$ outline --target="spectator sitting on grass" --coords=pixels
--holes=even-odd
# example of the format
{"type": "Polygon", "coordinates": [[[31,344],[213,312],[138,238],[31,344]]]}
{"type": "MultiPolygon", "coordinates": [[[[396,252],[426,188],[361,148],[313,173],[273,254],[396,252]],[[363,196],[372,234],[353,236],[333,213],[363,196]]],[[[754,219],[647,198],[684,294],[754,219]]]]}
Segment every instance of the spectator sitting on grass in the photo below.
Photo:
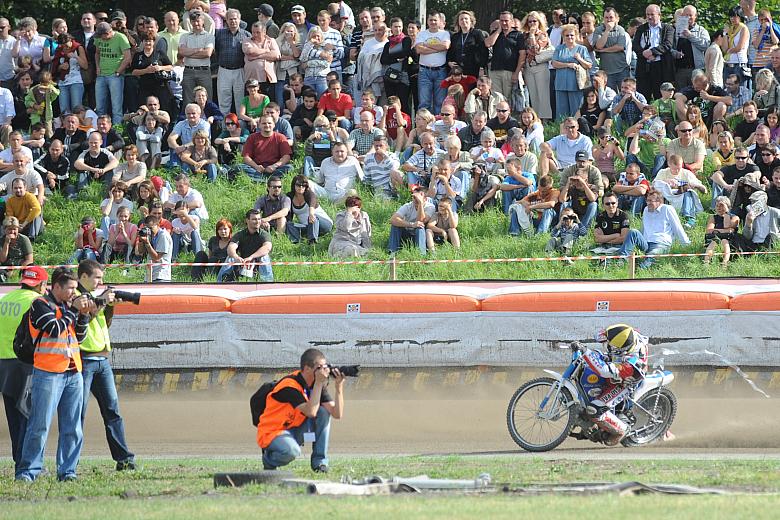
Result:
{"type": "Polygon", "coordinates": [[[203,248],[202,240],[199,232],[200,226],[200,219],[195,215],[190,215],[185,200],[179,200],[174,207],[173,214],[175,217],[171,223],[173,228],[171,236],[172,238],[172,261],[177,261],[180,252],[185,249],[191,249],[193,253],[197,255],[203,248]]]}
{"type": "Polygon", "coordinates": [[[104,263],[110,263],[118,259],[130,264],[133,251],[133,246],[136,242],[138,227],[130,221],[131,213],[129,208],[122,206],[117,211],[117,222],[109,227],[109,233],[105,243],[102,256],[104,263]]]}
{"type": "Polygon", "coordinates": [[[457,119],[457,108],[449,104],[444,104],[441,109],[440,113],[441,119],[435,121],[432,126],[432,131],[436,139],[438,148],[445,148],[445,142],[448,137],[457,135],[460,130],[466,128],[467,124],[457,119]]]}
{"type": "Polygon", "coordinates": [[[551,237],[548,241],[545,247],[545,252],[557,252],[562,254],[567,257],[571,255],[574,244],[581,237],[588,233],[588,227],[584,226],[579,222],[579,219],[570,206],[562,210],[560,219],[557,225],[555,225],[551,231],[551,237]]]}
{"type": "Polygon", "coordinates": [[[404,176],[400,169],[400,164],[396,155],[389,151],[388,137],[376,135],[374,139],[373,147],[373,151],[366,154],[364,161],[365,179],[365,183],[372,187],[375,196],[381,198],[393,198],[397,197],[398,189],[404,185],[404,176]]]}
{"type": "Polygon", "coordinates": [[[147,179],[139,184],[138,191],[134,199],[141,218],[139,223],[143,221],[144,218],[149,215],[149,211],[152,203],[156,201],[159,202],[157,191],[151,180],[147,179]]]}
{"type": "Polygon", "coordinates": [[[63,143],[56,139],[51,142],[48,152],[39,158],[34,165],[34,169],[40,174],[47,188],[52,191],[59,191],[64,193],[68,188],[69,184],[70,162],[64,151],[63,143]]]}
{"type": "Polygon", "coordinates": [[[470,124],[458,132],[458,136],[461,142],[462,149],[467,151],[479,145],[481,141],[481,136],[483,131],[486,127],[488,119],[487,113],[482,110],[477,110],[472,116],[470,124]]]}
{"type": "Polygon", "coordinates": [[[761,190],[750,195],[750,208],[746,214],[742,235],[735,237],[736,247],[743,252],[751,252],[770,249],[780,241],[780,210],[767,205],[767,194],[761,190]]]}
{"type": "Polygon", "coordinates": [[[435,244],[443,244],[449,241],[455,249],[460,249],[460,237],[457,229],[458,223],[458,217],[457,212],[453,207],[453,200],[449,197],[444,197],[439,201],[437,210],[430,219],[426,225],[426,242],[428,251],[435,252],[435,244]]]}
{"type": "Polygon", "coordinates": [[[589,228],[598,211],[598,198],[603,195],[602,177],[600,171],[592,165],[590,157],[583,151],[576,153],[576,163],[566,168],[562,173],[560,179],[561,190],[559,196],[559,201],[566,207],[571,207],[581,220],[581,226],[589,228]]]}
{"type": "Polygon", "coordinates": [[[241,152],[246,141],[249,136],[249,131],[239,125],[238,118],[235,113],[230,113],[225,116],[225,128],[216,139],[214,139],[213,143],[218,153],[219,164],[226,166],[233,164],[236,158],[236,152],[241,152]]]}
{"type": "MultiPolygon", "coordinates": [[[[211,237],[208,242],[207,251],[200,251],[195,256],[194,263],[223,263],[227,260],[228,253],[227,249],[232,238],[232,223],[226,219],[220,219],[216,224],[216,235],[211,237]]],[[[194,281],[202,281],[205,274],[211,274],[216,275],[219,270],[219,266],[193,266],[191,272],[191,276],[194,281]]]]}
{"type": "Polygon", "coordinates": [[[539,175],[546,175],[550,172],[561,171],[575,163],[575,155],[580,151],[584,152],[591,158],[593,145],[591,139],[579,132],[579,126],[577,120],[572,117],[568,117],[562,123],[563,133],[542,144],[539,159],[539,175]]]}
{"type": "Polygon", "coordinates": [[[98,260],[103,250],[105,237],[102,230],[96,227],[96,223],[94,218],[90,216],[86,216],[81,219],[81,223],[78,230],[74,233],[75,251],[68,261],[68,264],[74,265],[85,259],[98,260]]]}
{"type": "Polygon", "coordinates": [[[293,146],[295,141],[293,128],[288,120],[280,117],[281,113],[280,106],[275,102],[270,102],[263,110],[263,114],[264,116],[268,115],[272,117],[274,122],[274,132],[284,135],[291,147],[293,146]]]}
{"type": "MultiPolygon", "coordinates": [[[[64,145],[64,152],[72,166],[81,153],[87,145],[87,135],[85,131],[79,128],[79,118],[73,114],[63,116],[63,126],[55,130],[51,141],[58,140],[64,145]]],[[[2,168],[0,164],[0,172],[2,168]]]]}
{"type": "Polygon", "coordinates": [[[473,165],[470,174],[471,182],[471,186],[468,193],[468,198],[464,209],[467,213],[484,211],[487,208],[493,207],[496,203],[496,194],[499,188],[501,181],[497,176],[488,174],[483,163],[478,163],[473,165]]]}
{"type": "Polygon", "coordinates": [[[146,263],[152,264],[151,272],[145,268],[145,282],[149,283],[166,282],[171,282],[171,269],[172,241],[171,236],[168,231],[160,227],[160,218],[151,215],[144,220],[144,228],[148,230],[139,232],[137,241],[135,247],[135,255],[139,257],[144,258],[146,263]]]}
{"type": "Polygon", "coordinates": [[[402,241],[410,240],[414,242],[421,254],[425,256],[427,248],[425,228],[436,210],[435,206],[428,199],[425,194],[425,188],[417,186],[412,189],[412,200],[404,204],[391,216],[390,223],[391,227],[388,247],[390,254],[395,254],[401,247],[402,241]]]}
{"type": "Polygon", "coordinates": [[[521,200],[512,204],[510,208],[510,217],[509,232],[510,236],[518,236],[522,233],[531,234],[535,228],[537,233],[547,233],[556,215],[556,207],[558,206],[559,190],[553,188],[553,179],[548,174],[539,178],[538,189],[521,200]]]}
{"type": "MultiPolygon", "coordinates": [[[[665,156],[667,163],[672,155],[679,155],[682,159],[684,168],[694,173],[694,174],[702,170],[704,161],[706,154],[706,147],[704,142],[693,136],[694,130],[693,126],[688,120],[683,120],[676,127],[678,138],[672,140],[666,144],[661,144],[659,148],[660,153],[665,156]]],[[[660,168],[654,170],[654,176],[660,168]]],[[[657,168],[661,161],[656,161],[657,168]]]]}
{"type": "MultiPolygon", "coordinates": [[[[618,197],[612,192],[604,194],[602,198],[602,204],[604,209],[596,218],[596,222],[594,232],[594,241],[600,246],[616,249],[624,243],[630,228],[630,223],[628,214],[619,208],[619,204],[618,197]]],[[[634,164],[633,167],[638,173],[638,166],[634,164]]]]}
{"type": "Polygon", "coordinates": [[[424,108],[417,111],[415,115],[415,123],[414,128],[400,135],[398,140],[395,144],[395,149],[400,153],[399,158],[403,164],[422,148],[422,135],[426,133],[432,133],[432,124],[436,121],[436,117],[427,109],[424,108]]]}
{"type": "Polygon", "coordinates": [[[274,230],[281,234],[285,232],[291,207],[291,201],[289,197],[282,192],[282,181],[281,177],[273,176],[267,180],[267,194],[260,197],[255,201],[254,208],[261,214],[260,225],[261,229],[267,231],[274,230]]]}
{"type": "Polygon", "coordinates": [[[209,123],[201,119],[201,107],[196,103],[190,103],[185,108],[185,120],[177,122],[167,139],[170,152],[169,166],[175,166],[181,164],[178,154],[182,153],[185,149],[186,145],[192,143],[192,138],[195,133],[200,130],[207,132],[210,136],[210,128],[209,123]]]}
{"type": "Polygon", "coordinates": [[[334,144],[332,148],[332,156],[324,159],[315,179],[309,181],[311,188],[318,197],[336,202],[344,200],[354,188],[356,180],[362,180],[364,176],[363,170],[357,158],[349,155],[349,150],[346,143],[339,142],[334,144]]]}
{"type": "Polygon", "coordinates": [[[161,148],[164,129],[160,126],[156,117],[151,114],[146,114],[143,124],[136,129],[136,144],[140,157],[140,161],[147,165],[148,170],[155,169],[159,167],[161,163],[161,148]]]}
{"type": "Polygon", "coordinates": [[[723,252],[723,256],[721,264],[724,268],[728,266],[730,260],[731,248],[731,241],[735,241],[735,236],[738,230],[740,218],[730,213],[731,203],[728,197],[720,196],[714,201],[716,214],[709,217],[705,230],[705,256],[703,260],[706,265],[710,263],[717,247],[720,245],[723,252]]]}
{"type": "Polygon", "coordinates": [[[359,127],[355,129],[350,133],[348,141],[352,156],[356,157],[362,165],[366,154],[373,150],[374,138],[378,136],[384,136],[384,132],[380,129],[375,127],[375,122],[373,113],[369,112],[361,112],[359,127]]]}
{"type": "Polygon", "coordinates": [[[362,199],[357,196],[349,196],[345,201],[345,210],[340,211],[336,216],[335,223],[335,231],[330,243],[328,251],[329,255],[339,258],[351,258],[364,256],[372,247],[371,239],[372,229],[368,214],[362,210],[362,199]]]}
{"type": "Polygon", "coordinates": [[[185,148],[180,154],[181,166],[183,171],[200,175],[204,175],[212,182],[216,181],[218,172],[218,157],[216,149],[210,144],[207,132],[200,130],[193,134],[193,142],[185,147],[185,148]]]}
{"type": "Polygon", "coordinates": [[[45,199],[44,194],[44,185],[41,176],[33,170],[29,170],[29,159],[27,155],[21,151],[15,153],[12,158],[12,162],[14,167],[12,171],[0,177],[0,192],[6,192],[9,197],[12,193],[12,183],[17,179],[23,179],[28,192],[33,193],[42,207],[45,199]]]}
{"type": "Polygon", "coordinates": [[[217,278],[217,282],[238,280],[239,277],[254,278],[256,270],[259,274],[260,280],[264,282],[273,282],[273,274],[270,256],[272,248],[271,235],[261,225],[263,218],[258,210],[252,209],[245,214],[246,229],[235,233],[232,238],[227,250],[227,264],[220,268],[217,278]],[[257,265],[250,265],[254,263],[260,263],[257,265]]]}
{"type": "Polygon", "coordinates": [[[496,174],[504,167],[505,161],[504,155],[496,145],[496,140],[495,135],[490,128],[485,128],[482,133],[480,145],[473,148],[469,151],[473,162],[479,162],[485,165],[485,169],[492,174],[496,174]]]}
{"type": "Polygon", "coordinates": [[[34,242],[39,235],[43,232],[44,226],[40,205],[37,198],[32,194],[27,191],[25,179],[18,177],[11,182],[11,196],[6,199],[5,204],[5,217],[15,217],[19,220],[20,230],[22,234],[28,237],[30,241],[34,242]]]}
{"type": "MultiPolygon", "coordinates": [[[[32,245],[28,238],[20,233],[19,220],[15,217],[6,217],[3,221],[3,228],[4,234],[2,240],[0,240],[0,266],[24,266],[32,264],[34,262],[32,245]]],[[[13,271],[5,270],[0,269],[0,283],[5,283],[13,271]]]]}
{"type": "Polygon", "coordinates": [[[743,145],[735,149],[734,154],[735,164],[730,166],[723,166],[712,174],[710,178],[712,182],[712,208],[715,208],[716,199],[722,195],[730,196],[738,180],[748,174],[757,172],[760,170],[756,165],[749,162],[749,153],[743,145]]]}
{"type": "Polygon", "coordinates": [[[640,215],[645,205],[645,196],[650,188],[650,184],[641,172],[640,167],[638,163],[628,163],[625,168],[625,172],[621,173],[616,183],[613,187],[613,192],[618,196],[618,205],[621,210],[629,211],[633,215],[640,215]]]}
{"type": "Polygon", "coordinates": [[[305,176],[309,178],[314,178],[316,169],[320,168],[323,160],[332,155],[331,150],[333,143],[338,141],[333,134],[330,125],[328,118],[325,116],[317,116],[314,121],[314,130],[305,141],[304,146],[304,154],[303,171],[305,176]]]}
{"type": "Polygon", "coordinates": [[[99,133],[102,139],[102,148],[115,155],[125,147],[125,140],[112,126],[111,117],[105,114],[98,117],[96,133],[99,133]]]}
{"type": "Polygon", "coordinates": [[[26,166],[27,172],[33,172],[33,156],[32,151],[27,147],[22,144],[23,140],[22,132],[12,131],[9,137],[9,146],[0,152],[0,173],[4,173],[13,172],[15,168],[14,161],[14,156],[19,153],[23,154],[27,158],[26,166]]]}
{"type": "Polygon", "coordinates": [[[171,211],[179,200],[184,200],[187,204],[189,212],[199,217],[201,221],[208,220],[209,216],[202,194],[196,189],[191,187],[191,180],[186,174],[182,173],[175,177],[175,190],[170,196],[163,206],[167,210],[171,211]]]}
{"type": "MultiPolygon", "coordinates": [[[[626,258],[636,247],[643,253],[650,255],[665,254],[670,250],[675,238],[685,245],[690,245],[690,240],[687,235],[674,208],[664,203],[662,193],[652,190],[646,196],[647,207],[643,210],[642,231],[630,229],[618,254],[626,258]]],[[[654,258],[645,258],[640,264],[640,268],[649,268],[654,262],[654,258]]]]}
{"type": "Polygon", "coordinates": [[[438,206],[438,202],[446,197],[452,200],[451,206],[454,211],[458,211],[459,194],[462,188],[460,179],[452,175],[452,165],[447,157],[441,157],[432,173],[432,179],[427,194],[429,198],[433,201],[434,205],[438,206]]]}
{"type": "Polygon", "coordinates": [[[298,142],[308,139],[315,127],[315,120],[318,116],[316,93],[312,90],[306,90],[303,94],[303,103],[297,107],[290,117],[290,124],[292,125],[294,137],[298,142]]]}
{"type": "Polygon", "coordinates": [[[500,148],[508,142],[509,132],[513,129],[519,127],[519,122],[511,116],[511,112],[509,102],[503,101],[497,104],[497,116],[487,121],[487,126],[493,131],[496,137],[496,146],[500,148]]]}
{"type": "Polygon", "coordinates": [[[768,206],[776,208],[780,208],[780,166],[773,171],[771,184],[766,188],[767,198],[767,202],[768,206]]]}
{"type": "MultiPolygon", "coordinates": [[[[533,172],[524,170],[523,165],[525,156],[533,156],[533,153],[525,153],[522,157],[513,155],[507,159],[505,168],[506,174],[499,188],[502,194],[502,208],[505,214],[508,215],[511,204],[524,198],[528,195],[536,190],[536,180],[533,172]]],[[[525,147],[527,151],[524,137],[520,136],[524,143],[518,145],[520,148],[525,147]]]]}
{"type": "Polygon", "coordinates": [[[310,187],[308,179],[302,175],[296,175],[291,181],[291,189],[287,196],[291,202],[290,217],[286,225],[286,233],[292,243],[300,243],[304,230],[309,244],[316,243],[321,235],[329,233],[333,226],[333,221],[319,203],[317,197],[310,187]]]}
{"type": "Polygon", "coordinates": [[[653,183],[654,189],[658,190],[671,205],[680,212],[685,226],[691,229],[695,224],[695,216],[703,210],[699,197],[694,190],[706,195],[707,189],[692,172],[683,168],[683,158],[677,155],[671,155],[668,159],[669,167],[659,171],[653,183]]]}
{"type": "Polygon", "coordinates": [[[109,231],[109,226],[118,222],[117,213],[120,207],[126,207],[132,212],[134,208],[132,201],[126,198],[127,191],[127,187],[125,183],[121,181],[117,181],[112,185],[109,196],[103,200],[100,207],[102,216],[100,228],[103,232],[103,236],[107,238],[109,231]]]}
{"type": "Polygon", "coordinates": [[[124,147],[124,157],[126,162],[119,165],[114,172],[112,181],[112,185],[119,181],[123,182],[128,190],[127,194],[133,196],[137,190],[139,184],[146,179],[147,171],[147,165],[143,162],[139,161],[139,152],[136,146],[131,144],[124,147]]]}
{"type": "MultiPolygon", "coordinates": [[[[120,164],[115,156],[107,150],[102,147],[102,136],[97,132],[93,132],[88,139],[88,149],[83,152],[74,163],[74,167],[78,172],[77,192],[81,192],[89,183],[90,179],[103,182],[104,187],[104,192],[108,192],[113,178],[113,171],[120,164]]],[[[74,192],[73,197],[77,196],[74,192]]]]}
{"type": "Polygon", "coordinates": [[[292,149],[286,137],[273,130],[275,123],[273,117],[269,115],[263,115],[260,121],[260,132],[251,133],[242,150],[244,161],[242,168],[252,180],[259,181],[273,175],[282,176],[292,168],[290,161],[292,154],[292,149]]]}

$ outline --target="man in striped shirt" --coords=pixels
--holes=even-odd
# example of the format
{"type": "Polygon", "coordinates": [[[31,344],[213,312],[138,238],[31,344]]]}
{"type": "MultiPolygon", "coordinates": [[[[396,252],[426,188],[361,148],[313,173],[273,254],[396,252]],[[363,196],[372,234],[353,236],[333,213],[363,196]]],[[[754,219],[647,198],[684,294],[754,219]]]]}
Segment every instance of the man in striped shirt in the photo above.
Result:
{"type": "Polygon", "coordinates": [[[382,135],[375,135],[373,142],[373,152],[367,153],[364,159],[364,164],[365,182],[373,188],[375,196],[382,198],[396,198],[398,187],[402,186],[404,182],[404,177],[400,169],[400,162],[394,153],[389,152],[389,147],[387,138],[382,135]]]}

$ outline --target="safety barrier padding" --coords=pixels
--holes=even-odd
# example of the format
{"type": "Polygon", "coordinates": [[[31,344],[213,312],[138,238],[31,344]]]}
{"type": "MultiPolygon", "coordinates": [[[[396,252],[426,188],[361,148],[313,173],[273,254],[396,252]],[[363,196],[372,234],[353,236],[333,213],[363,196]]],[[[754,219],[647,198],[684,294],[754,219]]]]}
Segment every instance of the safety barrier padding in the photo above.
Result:
{"type": "Polygon", "coordinates": [[[216,296],[192,295],[176,294],[178,295],[142,295],[139,306],[126,302],[117,304],[115,308],[115,314],[126,315],[142,314],[147,315],[158,315],[190,313],[230,312],[231,300],[216,296]]]}
{"type": "Polygon", "coordinates": [[[488,312],[548,312],[643,311],[684,311],[707,310],[729,310],[729,297],[724,294],[705,292],[650,291],[640,292],[543,292],[508,294],[490,296],[481,301],[482,310],[488,312]]]}
{"type": "Polygon", "coordinates": [[[756,293],[738,295],[730,299],[730,309],[733,311],[780,311],[780,292],[765,292],[761,293],[756,293]]]}
{"type": "Polygon", "coordinates": [[[342,314],[348,313],[373,314],[389,313],[394,314],[460,312],[474,312],[480,309],[480,301],[469,296],[440,294],[402,294],[357,294],[309,295],[301,294],[258,296],[246,298],[233,302],[231,312],[237,314],[342,314]]]}

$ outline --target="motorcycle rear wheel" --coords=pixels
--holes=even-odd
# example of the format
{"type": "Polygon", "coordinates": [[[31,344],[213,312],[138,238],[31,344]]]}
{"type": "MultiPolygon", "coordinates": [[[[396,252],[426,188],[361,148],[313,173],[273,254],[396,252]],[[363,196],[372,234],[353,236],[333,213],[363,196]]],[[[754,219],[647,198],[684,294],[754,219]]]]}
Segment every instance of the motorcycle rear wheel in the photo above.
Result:
{"type": "Polygon", "coordinates": [[[627,447],[633,447],[640,446],[654,442],[663,437],[669,429],[676,415],[677,409],[677,398],[668,388],[661,388],[659,393],[654,391],[642,397],[633,407],[633,411],[636,421],[629,434],[620,443],[627,447]],[[654,407],[656,407],[655,418],[651,417],[645,410],[652,412],[654,407]],[[656,406],[656,395],[658,400],[656,406]]]}
{"type": "Polygon", "coordinates": [[[552,450],[563,442],[568,436],[574,426],[576,416],[572,411],[573,398],[569,390],[562,386],[556,399],[550,399],[546,404],[544,412],[552,415],[551,419],[539,417],[541,401],[559,381],[548,377],[542,377],[523,384],[514,394],[510,400],[507,411],[507,426],[512,439],[523,449],[533,452],[540,452],[552,450]]]}

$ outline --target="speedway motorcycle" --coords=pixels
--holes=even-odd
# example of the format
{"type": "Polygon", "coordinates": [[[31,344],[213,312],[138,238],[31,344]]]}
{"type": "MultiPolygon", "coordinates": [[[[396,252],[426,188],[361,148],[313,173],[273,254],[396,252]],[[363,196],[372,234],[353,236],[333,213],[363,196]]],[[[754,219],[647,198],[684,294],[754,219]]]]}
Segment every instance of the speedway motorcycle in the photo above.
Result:
{"type": "MultiPolygon", "coordinates": [[[[603,437],[603,433],[585,411],[590,401],[583,387],[592,387],[600,376],[590,369],[583,357],[584,346],[578,342],[558,347],[572,349],[571,362],[563,374],[550,370],[543,370],[552,377],[542,377],[526,382],[514,394],[510,400],[507,411],[507,425],[512,439],[523,449],[533,452],[549,451],[563,443],[569,436],[599,442],[603,437]]],[[[646,375],[625,400],[615,408],[615,413],[629,425],[629,429],[621,443],[628,447],[645,445],[663,438],[674,420],[677,409],[677,398],[667,387],[674,379],[672,372],[658,369],[646,375]]]]}

